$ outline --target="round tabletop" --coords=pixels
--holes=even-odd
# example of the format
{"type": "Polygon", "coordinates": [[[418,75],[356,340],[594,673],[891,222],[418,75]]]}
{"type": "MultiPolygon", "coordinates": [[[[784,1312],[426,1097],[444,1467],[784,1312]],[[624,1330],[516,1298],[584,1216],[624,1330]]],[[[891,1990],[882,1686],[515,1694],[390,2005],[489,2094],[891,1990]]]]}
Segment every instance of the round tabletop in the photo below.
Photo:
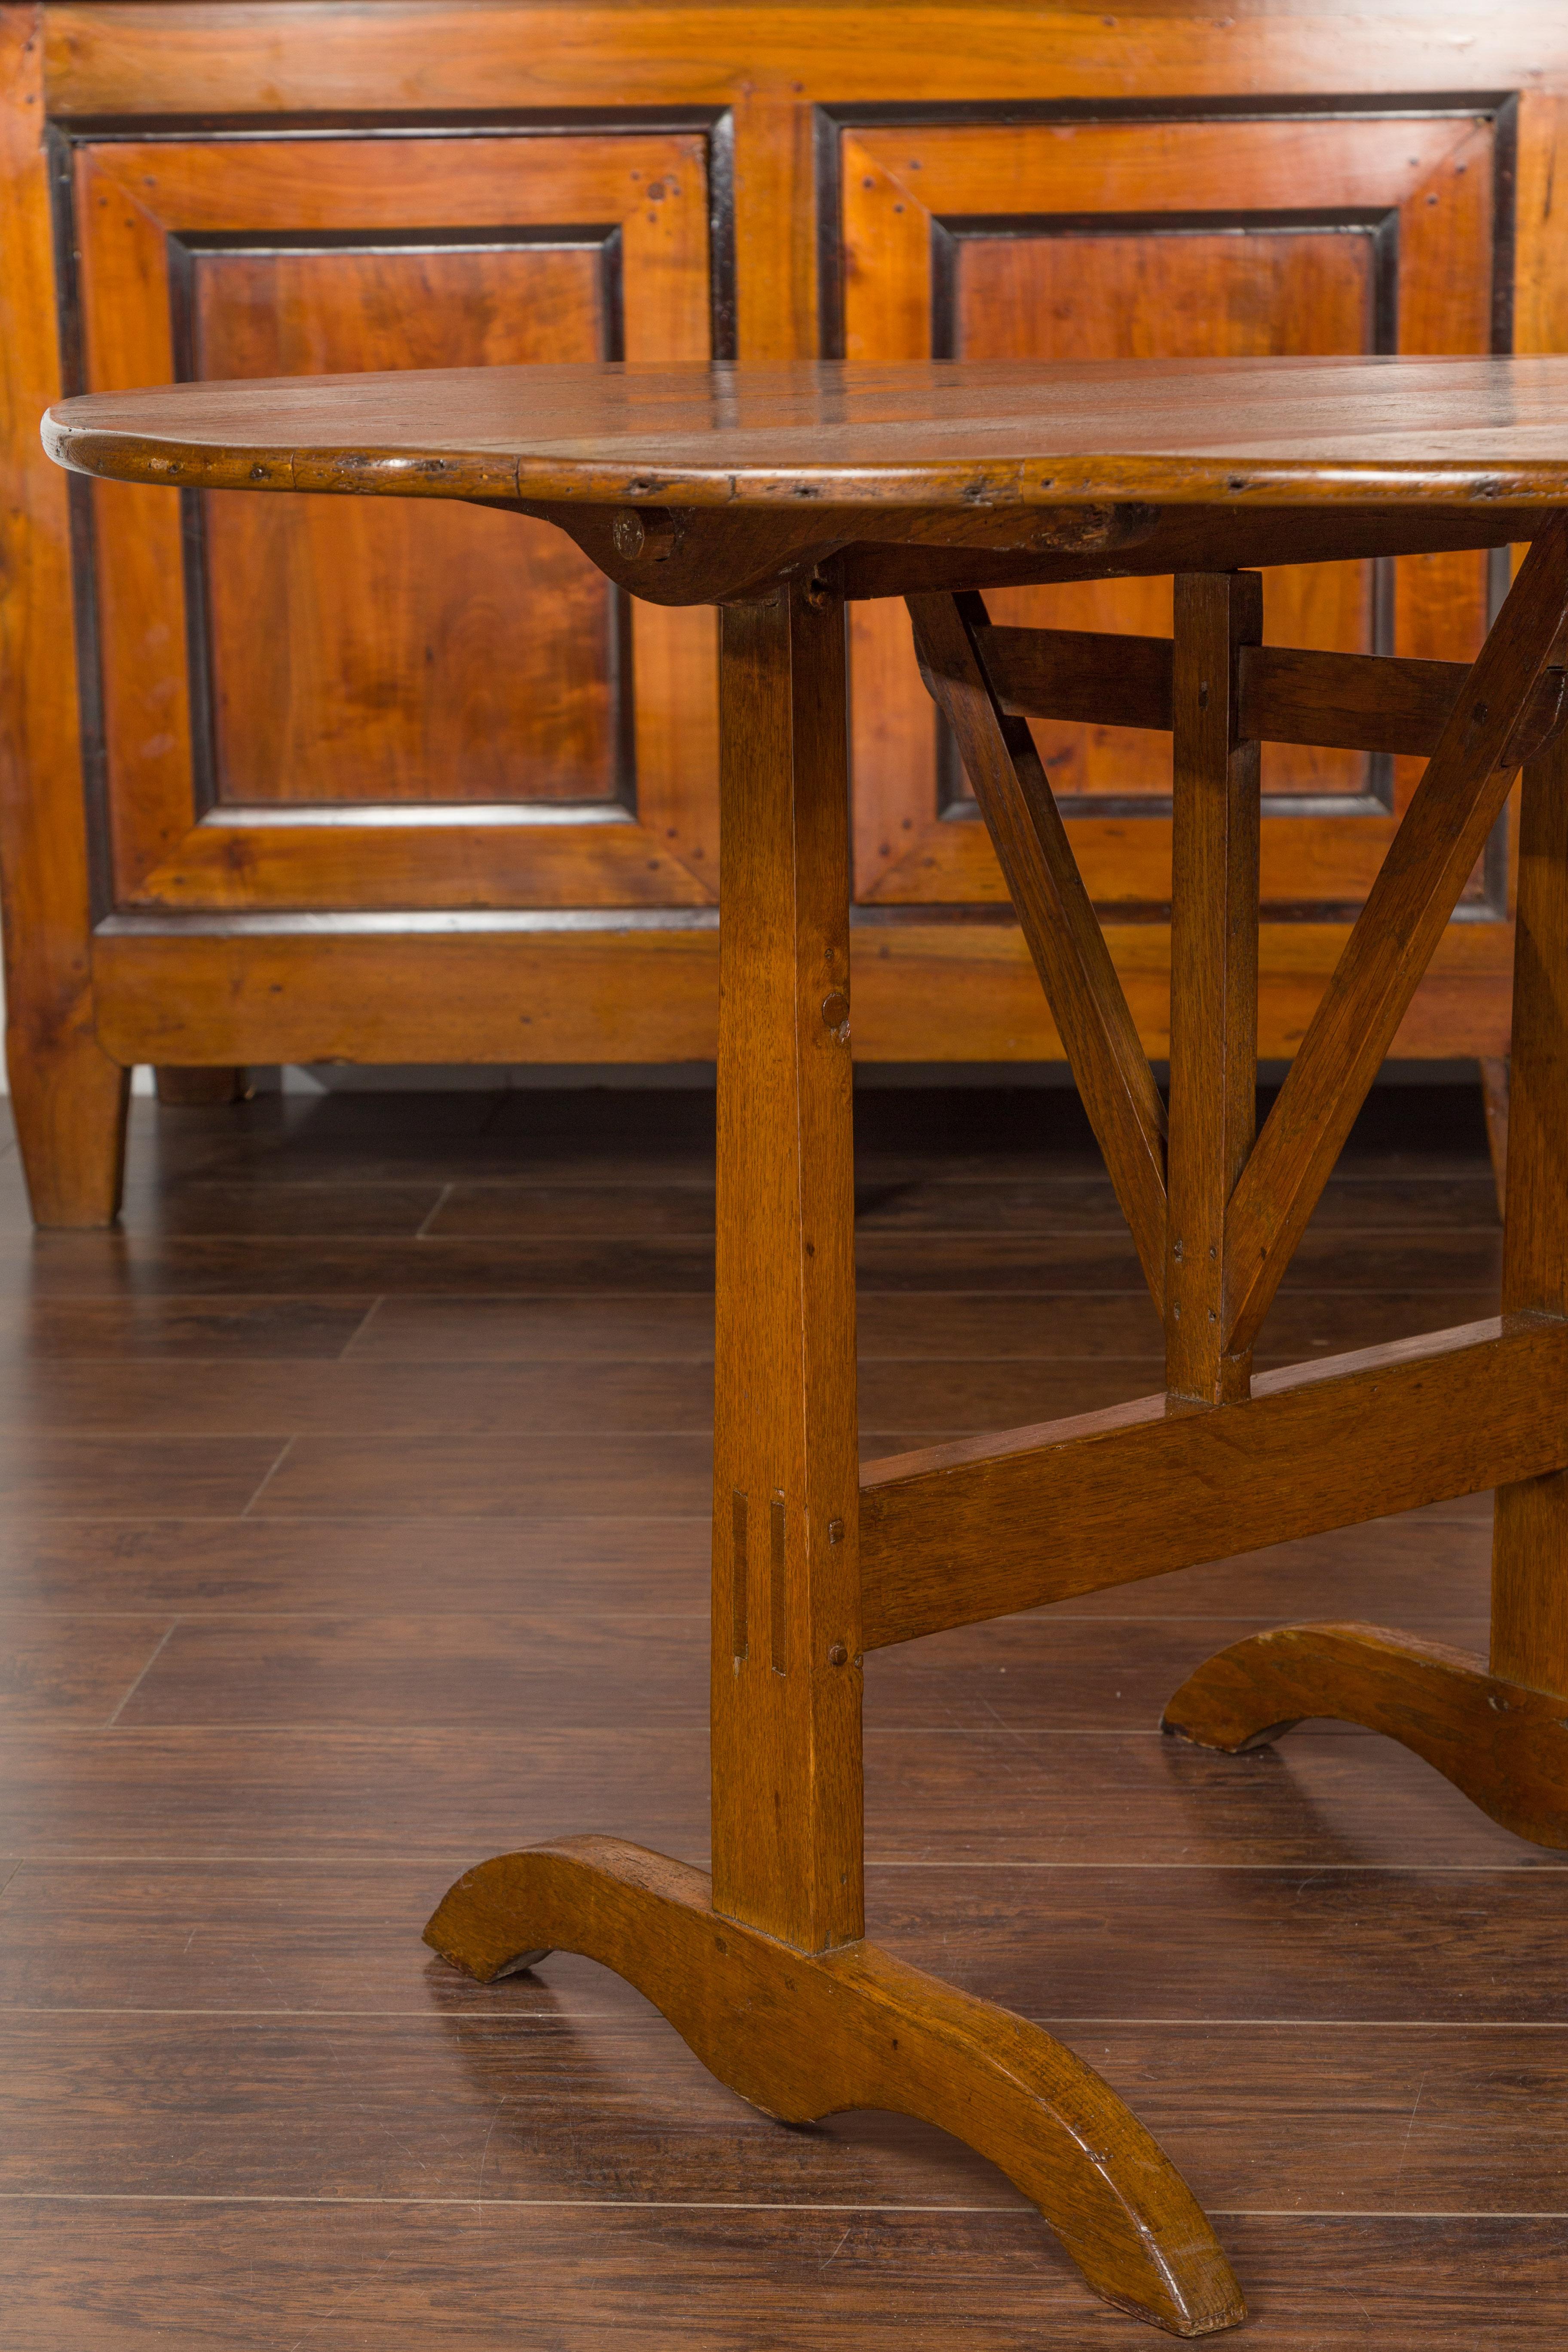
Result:
{"type": "Polygon", "coordinates": [[[1141,499],[1166,504],[1530,506],[1568,503],[1568,355],[1516,358],[1326,358],[1150,362],[821,362],[770,367],[613,363],[483,368],[184,384],[80,397],[51,408],[43,424],[46,447],[61,465],[99,477],[195,487],[303,489],[528,501],[773,508],[814,499],[839,505],[969,509],[1141,499]]]}

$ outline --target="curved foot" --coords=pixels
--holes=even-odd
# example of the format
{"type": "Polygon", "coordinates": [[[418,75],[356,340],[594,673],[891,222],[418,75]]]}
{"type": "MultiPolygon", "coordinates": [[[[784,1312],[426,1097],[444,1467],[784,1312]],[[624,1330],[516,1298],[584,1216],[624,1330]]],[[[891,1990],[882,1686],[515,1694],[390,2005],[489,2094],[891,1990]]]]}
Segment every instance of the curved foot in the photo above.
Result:
{"type": "Polygon", "coordinates": [[[1326,1623],[1286,1627],[1244,1639],[1204,1663],[1176,1692],[1163,1713],[1163,1729],[1232,1754],[1266,1743],[1307,1717],[1351,1721],[1394,1738],[1429,1762],[1500,1825],[1541,1845],[1568,1849],[1568,1699],[1501,1680],[1465,1653],[1372,1626],[1326,1623]]]}
{"type": "Polygon", "coordinates": [[[1206,2218],[1155,2142],[1095,2073],[1042,2030],[860,1943],[818,1956],[805,1955],[714,1913],[706,1874],[616,1839],[586,1836],[492,1859],[465,1874],[442,1900],[424,1939],[453,1964],[487,1983],[545,1944],[599,1959],[643,1990],[720,2080],[778,2120],[804,2123],[846,2108],[881,2107],[910,2114],[949,2130],[996,2163],[1040,2210],[1094,2289],[1110,2302],[1180,2336],[1194,2337],[1234,2326],[1246,2315],[1241,2294],[1206,2218]]]}

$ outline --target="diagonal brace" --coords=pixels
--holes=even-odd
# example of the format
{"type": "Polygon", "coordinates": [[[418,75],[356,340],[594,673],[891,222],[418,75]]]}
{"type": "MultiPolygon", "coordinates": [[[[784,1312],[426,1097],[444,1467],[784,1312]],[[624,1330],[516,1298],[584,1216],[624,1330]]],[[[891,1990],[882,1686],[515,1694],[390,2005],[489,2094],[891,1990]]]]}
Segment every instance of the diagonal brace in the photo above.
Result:
{"type": "Polygon", "coordinates": [[[922,677],[953,734],[1155,1303],[1163,1308],[1166,1240],[1165,1115],[1161,1097],[1026,720],[1005,714],[978,649],[976,634],[989,625],[979,594],[925,593],[908,597],[922,677]]]}
{"type": "Polygon", "coordinates": [[[1232,1354],[1250,1348],[1325,1183],[1513,782],[1516,733],[1568,609],[1568,515],[1556,514],[1536,539],[1477,660],[1341,956],[1341,960],[1236,1189],[1227,1219],[1225,1287],[1232,1314],[1224,1344],[1232,1354]]]}

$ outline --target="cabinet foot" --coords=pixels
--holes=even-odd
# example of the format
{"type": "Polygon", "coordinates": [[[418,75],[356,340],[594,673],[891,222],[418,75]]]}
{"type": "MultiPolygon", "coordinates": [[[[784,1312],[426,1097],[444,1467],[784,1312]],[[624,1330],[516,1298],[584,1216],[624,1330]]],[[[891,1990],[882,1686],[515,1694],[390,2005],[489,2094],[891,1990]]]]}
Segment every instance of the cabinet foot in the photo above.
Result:
{"type": "Polygon", "coordinates": [[[997,2164],[1038,2208],[1093,2289],[1113,2305],[1184,2338],[1235,2326],[1246,2315],[1241,2294],[1206,2218],[1152,2137],[1093,2071],[1040,2028],[907,1966],[863,1941],[810,1956],[713,1912],[707,1874],[615,1838],[585,1836],[495,1858],[468,1872],[451,1888],[427,1926],[425,1940],[452,1964],[488,1983],[552,1947],[584,1954],[626,1978],[657,2006],[713,2074],[772,2117],[797,2124],[852,2107],[882,2107],[915,2116],[950,2131],[997,2164]]]}
{"type": "Polygon", "coordinates": [[[156,1099],[164,1107],[189,1108],[227,1107],[246,1100],[247,1096],[247,1073],[244,1067],[213,1066],[158,1066],[155,1071],[156,1099]]]}
{"type": "Polygon", "coordinates": [[[1163,1728],[1194,1743],[1233,1753],[1269,1743],[1302,1719],[1320,1717],[1352,1722],[1396,1739],[1432,1765],[1500,1824],[1539,1845],[1568,1849],[1568,1696],[1547,1694],[1496,1676],[1478,1659],[1443,1645],[1367,1625],[1323,1623],[1290,1626],[1248,1637],[1208,1659],[1178,1690],[1164,1711],[1163,1728]]]}
{"type": "Polygon", "coordinates": [[[14,1028],[8,1041],[8,1062],[14,1118],[35,1222],[45,1228],[91,1228],[111,1225],[119,1213],[122,1192],[130,1072],[110,1059],[89,1035],[39,1049],[14,1028]]]}

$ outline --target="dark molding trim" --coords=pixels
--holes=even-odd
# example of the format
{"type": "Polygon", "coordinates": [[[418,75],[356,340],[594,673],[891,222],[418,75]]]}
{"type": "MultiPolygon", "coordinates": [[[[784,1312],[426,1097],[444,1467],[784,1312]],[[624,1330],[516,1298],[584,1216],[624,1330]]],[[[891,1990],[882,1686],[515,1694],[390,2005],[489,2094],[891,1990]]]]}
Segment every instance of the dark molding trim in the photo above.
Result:
{"type": "Polygon", "coordinates": [[[729,116],[727,109],[699,105],[427,110],[334,110],[303,112],[187,112],[53,116],[53,126],[73,143],[230,138],[262,140],[354,137],[423,138],[479,137],[516,132],[562,136],[671,131],[710,131],[729,116]]]}
{"type": "MultiPolygon", "coordinates": [[[[858,128],[1020,127],[1025,125],[1154,121],[1491,119],[1496,127],[1499,181],[1497,205],[1499,248],[1502,251],[1505,213],[1507,250],[1511,258],[1517,93],[1495,89],[1435,93],[1338,93],[1320,98],[1291,95],[1062,100],[819,104],[814,110],[820,356],[843,358],[842,196],[840,160],[842,132],[858,128]]],[[[1511,307],[1511,268],[1494,270],[1494,289],[1507,276],[1511,307]]]]}
{"type": "Polygon", "coordinates": [[[233,140],[272,142],[308,139],[439,139],[505,136],[552,137],[697,131],[704,136],[708,190],[711,355],[716,361],[736,358],[737,289],[734,215],[734,124],[731,108],[693,105],[459,110],[440,114],[415,111],[240,114],[203,113],[55,117],[48,132],[68,152],[81,144],[233,140]]]}
{"type": "MultiPolygon", "coordinates": [[[[165,243],[175,381],[193,382],[199,373],[195,339],[195,267],[202,257],[551,249],[586,251],[599,256],[602,359],[614,362],[626,356],[621,224],[616,223],[496,225],[428,228],[416,225],[393,230],[169,232],[165,243]]],[[[197,824],[221,805],[205,494],[186,488],[180,492],[194,819],[197,824]]],[[[622,589],[605,582],[606,667],[610,696],[612,798],[635,818],[637,808],[632,629],[629,600],[622,589]]]]}
{"type": "MultiPolygon", "coordinates": [[[[90,481],[72,474],[68,482],[68,551],[90,921],[96,924],[110,912],[114,894],[95,527],[95,504],[90,481]]],[[[48,173],[62,396],[70,398],[86,389],[75,206],[74,170],[68,143],[48,125],[44,141],[48,173]]]]}
{"type": "Polygon", "coordinates": [[[1498,355],[1509,355],[1513,350],[1515,290],[1518,152],[1518,97],[1510,93],[1494,110],[1494,199],[1491,350],[1498,355]]]}
{"type": "MultiPolygon", "coordinates": [[[[721,362],[736,358],[737,310],[732,110],[727,107],[630,107],[423,113],[215,114],[56,117],[45,128],[53,211],[58,332],[65,394],[86,391],[75,218],[75,149],[87,144],[232,139],[273,142],[303,139],[426,139],[616,135],[698,131],[706,146],[711,356],[721,362]]],[[[596,246],[601,257],[603,358],[618,362],[626,353],[622,232],[618,223],[330,233],[171,234],[168,239],[170,297],[177,374],[185,381],[195,374],[192,278],[195,257],[204,252],[460,249],[480,244],[596,246]]],[[[104,919],[115,900],[92,485],[73,477],[69,489],[71,572],[92,920],[104,919]]],[[[181,493],[195,820],[217,805],[216,731],[204,511],[199,493],[181,493]]],[[[624,592],[606,583],[615,798],[632,816],[637,813],[632,612],[624,592]]]]}

